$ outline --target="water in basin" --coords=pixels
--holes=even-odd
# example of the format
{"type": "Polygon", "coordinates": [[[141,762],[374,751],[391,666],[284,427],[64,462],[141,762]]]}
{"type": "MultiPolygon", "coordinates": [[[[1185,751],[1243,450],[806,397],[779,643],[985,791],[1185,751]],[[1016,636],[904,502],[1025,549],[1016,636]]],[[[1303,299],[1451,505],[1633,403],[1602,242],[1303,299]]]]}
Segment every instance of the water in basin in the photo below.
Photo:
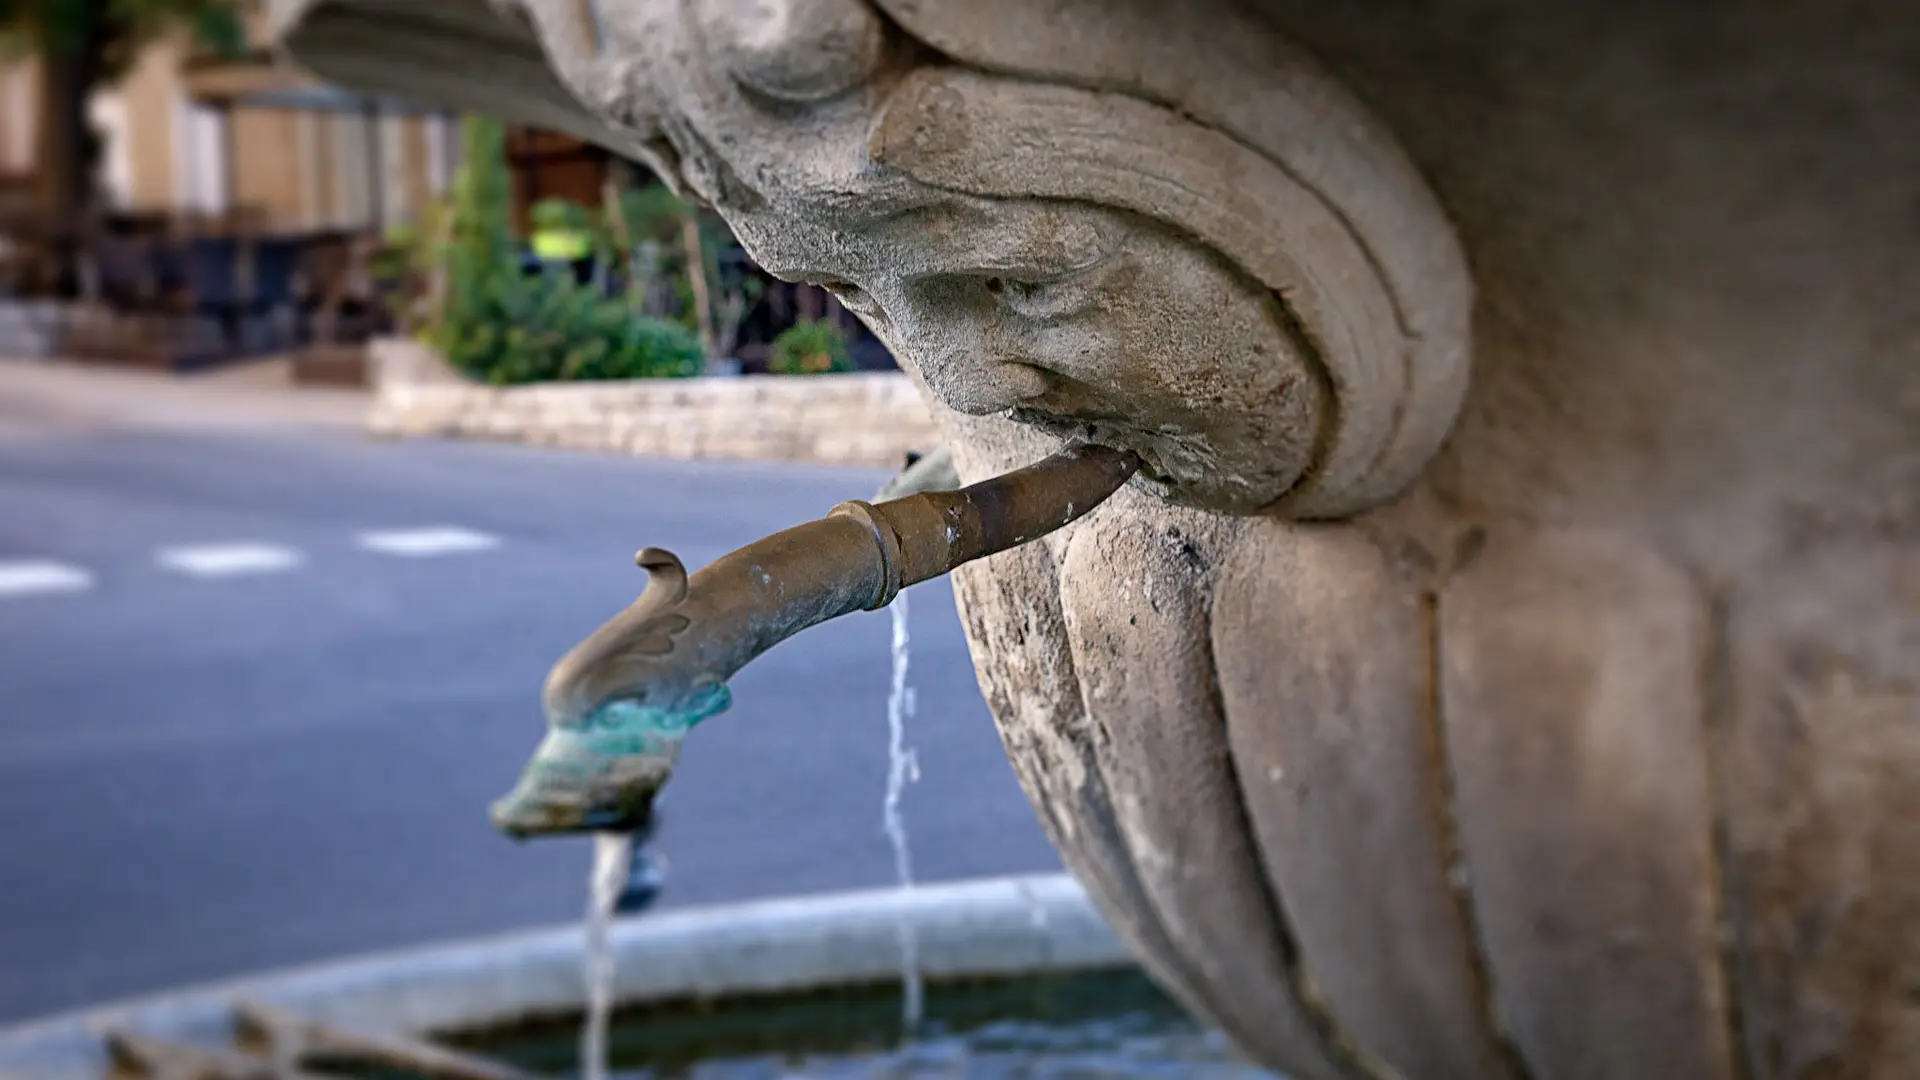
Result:
{"type": "MultiPolygon", "coordinates": [[[[1219,1035],[1201,1028],[1136,970],[928,985],[916,1038],[902,1039],[899,988],[896,984],[786,996],[651,1005],[618,1011],[608,1033],[609,1075],[614,1080],[999,1080],[1275,1080],[1274,1075],[1242,1063],[1219,1035]]],[[[448,1039],[549,1076],[579,1076],[578,1017],[559,1017],[511,1029],[448,1039]]]]}

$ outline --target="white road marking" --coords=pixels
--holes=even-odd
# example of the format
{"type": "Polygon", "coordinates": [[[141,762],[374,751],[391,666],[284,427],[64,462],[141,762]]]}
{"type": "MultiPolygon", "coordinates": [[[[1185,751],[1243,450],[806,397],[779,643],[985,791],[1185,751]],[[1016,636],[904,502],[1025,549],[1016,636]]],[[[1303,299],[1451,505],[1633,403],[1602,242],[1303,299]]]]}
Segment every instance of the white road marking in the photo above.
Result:
{"type": "Polygon", "coordinates": [[[358,545],[367,550],[401,557],[428,557],[492,549],[500,545],[499,538],[488,534],[453,526],[438,526],[423,528],[361,532],[357,538],[358,545]]]}
{"type": "Polygon", "coordinates": [[[38,594],[76,592],[92,588],[93,576],[82,568],[50,560],[0,561],[0,598],[38,594]]]}
{"type": "Polygon", "coordinates": [[[156,561],[163,568],[198,578],[214,578],[278,572],[294,569],[304,563],[304,556],[297,550],[266,543],[242,541],[227,543],[186,546],[163,549],[157,553],[156,561]]]}

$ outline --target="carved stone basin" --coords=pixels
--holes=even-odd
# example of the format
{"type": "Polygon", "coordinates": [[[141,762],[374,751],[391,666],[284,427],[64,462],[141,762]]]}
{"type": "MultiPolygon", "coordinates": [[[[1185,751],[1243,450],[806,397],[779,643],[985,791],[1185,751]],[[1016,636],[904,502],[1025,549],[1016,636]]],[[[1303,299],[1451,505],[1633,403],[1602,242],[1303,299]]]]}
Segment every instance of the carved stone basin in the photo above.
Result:
{"type": "Polygon", "coordinates": [[[777,274],[825,283],[887,343],[937,404],[961,475],[970,482],[1038,459],[1072,435],[1133,451],[1145,464],[1130,486],[1078,524],[955,573],[981,682],[1027,792],[1069,865],[1162,984],[1261,1061],[1305,1080],[1370,1078],[1788,1080],[1920,1077],[1920,147],[1920,24],[1893,0],[1842,5],[1071,0],[291,0],[279,6],[294,54],[327,78],[570,131],[636,158],[727,218],[754,257],[777,274]]]}

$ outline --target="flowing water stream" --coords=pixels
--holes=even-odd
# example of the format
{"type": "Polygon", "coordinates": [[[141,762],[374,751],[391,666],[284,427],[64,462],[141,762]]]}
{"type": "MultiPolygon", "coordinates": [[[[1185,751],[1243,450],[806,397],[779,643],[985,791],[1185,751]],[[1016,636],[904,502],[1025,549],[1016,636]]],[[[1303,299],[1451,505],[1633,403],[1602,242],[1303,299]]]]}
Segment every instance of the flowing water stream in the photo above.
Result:
{"type": "MultiPolygon", "coordinates": [[[[899,888],[910,891],[914,884],[909,837],[900,805],[906,784],[919,780],[918,760],[905,741],[906,722],[914,712],[914,692],[907,682],[910,646],[907,594],[903,589],[888,606],[892,622],[892,677],[888,704],[889,764],[883,810],[883,827],[892,845],[899,888]]],[[[910,917],[903,912],[898,923],[903,988],[902,1025],[909,1038],[920,1027],[923,1010],[924,989],[918,961],[916,935],[910,917]]]]}
{"type": "Polygon", "coordinates": [[[614,913],[627,879],[635,841],[633,834],[604,832],[595,834],[583,964],[587,1009],[580,1040],[580,1064],[582,1080],[605,1080],[607,1073],[607,1028],[612,1005],[615,962],[608,936],[614,913]]]}
{"type": "MultiPolygon", "coordinates": [[[[624,833],[595,833],[583,962],[587,1009],[578,1045],[582,1080],[607,1080],[607,1025],[612,1007],[615,962],[609,939],[613,916],[626,883],[634,853],[635,837],[624,833]]],[[[910,646],[907,599],[904,590],[890,603],[892,672],[887,712],[889,765],[883,807],[883,827],[892,847],[898,884],[903,891],[912,889],[914,881],[909,837],[901,806],[906,786],[920,779],[917,758],[906,742],[906,724],[915,711],[914,689],[908,684],[910,646]]],[[[916,934],[910,917],[903,913],[898,924],[903,995],[901,1015],[903,1031],[910,1039],[920,1027],[924,1010],[924,986],[919,966],[916,934]]]]}

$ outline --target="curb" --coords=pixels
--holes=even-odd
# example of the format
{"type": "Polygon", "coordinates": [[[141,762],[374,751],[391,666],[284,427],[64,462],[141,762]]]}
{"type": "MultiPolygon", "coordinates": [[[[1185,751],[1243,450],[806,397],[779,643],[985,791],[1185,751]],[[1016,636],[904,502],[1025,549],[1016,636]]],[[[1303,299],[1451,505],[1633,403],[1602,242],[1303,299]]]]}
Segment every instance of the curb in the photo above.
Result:
{"type": "MultiPolygon", "coordinates": [[[[993,878],[939,885],[794,897],[655,914],[616,923],[609,940],[617,958],[616,1001],[627,1003],[872,983],[897,977],[899,966],[898,920],[907,919],[915,929],[921,969],[930,980],[1130,967],[1135,963],[1078,885],[1066,874],[993,878]]],[[[11,1080],[101,1080],[109,1068],[101,1031],[114,1025],[173,1040],[223,1045],[232,1037],[228,1003],[243,997],[334,1025],[376,1032],[422,1032],[483,1027],[583,1009],[582,927],[573,925],[376,954],[179,990],[0,1029],[0,1078],[11,1080]]]]}

